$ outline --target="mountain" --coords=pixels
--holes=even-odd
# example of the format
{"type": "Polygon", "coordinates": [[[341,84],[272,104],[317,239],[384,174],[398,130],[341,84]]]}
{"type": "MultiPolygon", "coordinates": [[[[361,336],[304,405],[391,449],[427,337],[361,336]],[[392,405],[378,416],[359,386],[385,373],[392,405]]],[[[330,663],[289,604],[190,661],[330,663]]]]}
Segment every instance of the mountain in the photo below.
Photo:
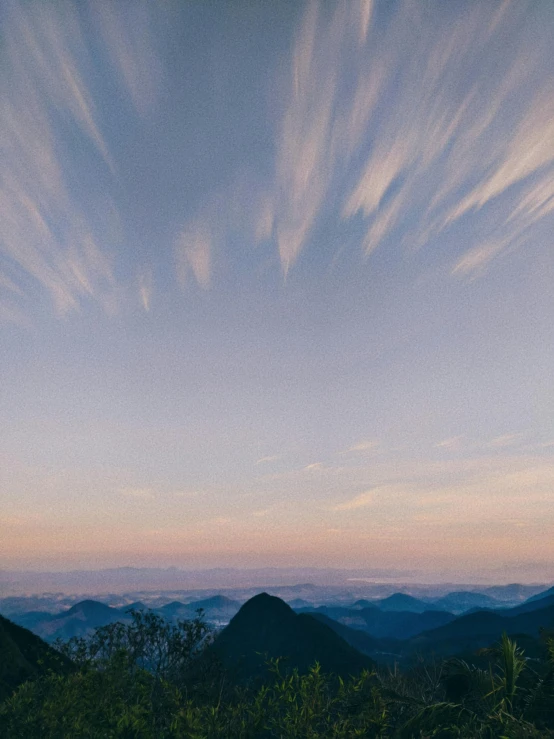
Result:
{"type": "Polygon", "coordinates": [[[267,672],[267,660],[281,657],[285,660],[281,666],[285,669],[298,668],[300,672],[306,672],[316,661],[320,663],[323,670],[343,676],[360,672],[364,668],[371,669],[373,662],[351,646],[328,626],[309,614],[297,614],[283,600],[262,592],[245,603],[227,626],[216,638],[211,650],[238,681],[243,681],[260,676],[267,672]]]}
{"type": "MultiPolygon", "coordinates": [[[[312,614],[312,616],[330,628],[350,645],[363,654],[370,656],[380,653],[384,646],[384,641],[373,638],[368,633],[358,629],[351,628],[333,620],[322,614],[312,614]]],[[[391,642],[386,644],[390,648],[391,642]]]]}
{"type": "Polygon", "coordinates": [[[321,606],[317,608],[300,609],[301,613],[322,614],[346,626],[366,631],[370,635],[375,638],[398,639],[408,639],[419,633],[432,629],[450,622],[456,617],[452,614],[442,611],[427,610],[422,613],[418,613],[402,611],[384,611],[374,606],[357,610],[339,607],[321,606]]]}
{"type": "Polygon", "coordinates": [[[311,607],[311,606],[310,602],[304,599],[300,598],[294,598],[294,599],[287,601],[290,607],[294,609],[298,609],[307,607],[311,607]]]}
{"type": "Polygon", "coordinates": [[[66,672],[71,669],[71,662],[30,631],[0,616],[0,703],[13,692],[18,685],[27,680],[52,670],[59,673],[66,672]]]}
{"type": "Polygon", "coordinates": [[[189,603],[187,606],[192,616],[196,616],[197,610],[202,609],[204,617],[210,621],[224,620],[228,621],[237,613],[241,606],[241,603],[222,595],[217,595],[213,597],[189,603]]]}
{"type": "Polygon", "coordinates": [[[422,613],[427,610],[449,610],[445,608],[437,608],[435,604],[432,605],[428,602],[423,601],[407,594],[401,593],[395,593],[390,596],[376,602],[372,605],[377,605],[383,611],[398,611],[418,613],[422,613]]]}
{"type": "Polygon", "coordinates": [[[49,621],[54,617],[52,613],[41,611],[31,611],[26,613],[11,615],[11,620],[18,625],[34,632],[39,624],[49,621]]]}
{"type": "Polygon", "coordinates": [[[505,585],[497,585],[488,587],[481,590],[483,594],[489,595],[498,601],[514,605],[521,603],[533,596],[540,593],[544,587],[539,585],[525,585],[516,583],[505,585]]]}
{"type": "Polygon", "coordinates": [[[150,610],[146,605],[139,601],[137,601],[124,606],[119,609],[124,615],[128,614],[132,611],[145,611],[150,610]]]}
{"type": "Polygon", "coordinates": [[[165,605],[158,609],[158,613],[169,620],[186,620],[196,618],[200,609],[203,611],[203,617],[206,621],[214,623],[228,623],[231,618],[237,613],[240,607],[241,603],[222,595],[215,595],[215,596],[185,604],[178,601],[174,601],[165,605]]]}
{"type": "Polygon", "coordinates": [[[448,624],[420,634],[410,640],[409,649],[415,651],[447,655],[474,651],[480,648],[489,646],[500,638],[504,632],[511,636],[526,635],[534,638],[538,637],[541,629],[550,629],[554,627],[554,605],[546,608],[533,610],[529,612],[510,615],[510,611],[480,611],[469,614],[464,614],[448,624]]]}
{"type": "Polygon", "coordinates": [[[501,611],[501,615],[511,616],[543,609],[554,605],[554,590],[553,588],[551,594],[538,599],[531,598],[521,605],[501,611]]]}
{"type": "Polygon", "coordinates": [[[544,591],[542,591],[530,597],[525,603],[528,603],[540,600],[554,595],[554,586],[544,591]]]}
{"type": "Polygon", "coordinates": [[[365,630],[374,637],[379,638],[409,639],[419,633],[447,624],[456,618],[453,614],[442,611],[429,610],[422,613],[392,611],[388,612],[381,612],[374,609],[364,609],[361,613],[365,621],[365,630]]]}
{"type": "Polygon", "coordinates": [[[48,615],[43,619],[36,622],[32,628],[35,633],[47,641],[53,641],[59,638],[66,640],[74,636],[83,636],[91,632],[96,628],[117,621],[129,620],[130,616],[126,616],[120,609],[114,608],[93,600],[86,600],[76,604],[66,611],[53,615],[48,615]]]}
{"type": "Polygon", "coordinates": [[[185,618],[185,614],[189,615],[188,614],[188,609],[187,605],[182,603],[178,601],[173,601],[157,609],[158,613],[168,620],[172,620],[178,618],[185,618]]]}
{"type": "Polygon", "coordinates": [[[433,601],[432,607],[437,610],[444,610],[456,614],[460,614],[471,609],[478,608],[501,608],[503,604],[489,595],[477,592],[467,591],[454,591],[439,599],[433,601]]]}

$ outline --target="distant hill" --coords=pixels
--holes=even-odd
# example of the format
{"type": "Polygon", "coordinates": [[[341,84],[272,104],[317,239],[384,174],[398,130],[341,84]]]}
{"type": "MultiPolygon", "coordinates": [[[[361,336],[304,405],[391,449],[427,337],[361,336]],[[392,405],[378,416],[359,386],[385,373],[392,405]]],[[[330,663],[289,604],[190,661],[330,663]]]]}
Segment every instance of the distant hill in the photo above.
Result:
{"type": "Polygon", "coordinates": [[[427,610],[449,610],[445,608],[437,608],[435,604],[431,604],[404,593],[395,593],[390,596],[378,601],[371,605],[377,605],[383,611],[398,611],[418,613],[422,613],[427,610]]]}
{"type": "Polygon", "coordinates": [[[412,651],[433,652],[439,655],[447,655],[473,651],[490,645],[501,637],[504,632],[511,636],[526,635],[534,638],[538,637],[542,628],[549,629],[554,628],[554,605],[546,608],[533,610],[529,612],[509,615],[510,611],[480,611],[464,615],[441,627],[422,633],[410,640],[409,647],[412,651]]]}
{"type": "Polygon", "coordinates": [[[544,591],[542,591],[530,597],[525,603],[528,603],[540,600],[554,595],[554,586],[544,591]]]}
{"type": "Polygon", "coordinates": [[[364,630],[374,638],[399,639],[408,639],[417,634],[437,627],[446,624],[455,619],[453,614],[442,611],[429,610],[422,613],[417,613],[405,611],[384,611],[374,606],[357,610],[339,607],[332,607],[322,606],[317,608],[301,609],[302,613],[322,614],[346,626],[364,630]]]}
{"type": "Polygon", "coordinates": [[[351,628],[333,620],[323,614],[312,614],[314,618],[318,620],[329,627],[345,641],[361,653],[369,656],[382,649],[382,642],[370,636],[368,633],[358,629],[351,628]]]}
{"type": "Polygon", "coordinates": [[[66,640],[74,636],[83,636],[90,633],[96,628],[118,621],[129,620],[130,616],[123,611],[93,600],[86,600],[76,604],[64,612],[53,615],[49,614],[24,614],[13,616],[14,621],[21,625],[27,625],[39,636],[47,641],[53,641],[59,638],[66,640]]]}
{"type": "Polygon", "coordinates": [[[456,591],[449,593],[443,597],[433,601],[432,607],[437,610],[444,610],[452,613],[459,614],[474,608],[501,608],[503,604],[496,599],[488,595],[479,592],[463,591],[456,591]]]}
{"type": "Polygon", "coordinates": [[[212,597],[187,604],[188,609],[196,614],[197,610],[202,609],[207,618],[212,618],[218,615],[227,617],[231,617],[237,613],[241,606],[241,603],[222,595],[217,595],[212,597]]]}
{"type": "Polygon", "coordinates": [[[543,609],[554,605],[554,589],[551,589],[551,594],[536,599],[532,598],[520,605],[501,612],[502,615],[512,616],[520,614],[543,609]]]}
{"type": "Polygon", "coordinates": [[[11,615],[11,620],[15,623],[22,627],[30,630],[34,632],[39,624],[49,621],[54,617],[52,613],[41,611],[31,611],[26,613],[11,615]]]}
{"type": "Polygon", "coordinates": [[[173,601],[166,604],[157,609],[156,609],[158,613],[168,620],[172,620],[176,618],[184,618],[184,613],[188,614],[188,609],[187,605],[179,601],[173,601]]]}
{"type": "Polygon", "coordinates": [[[174,601],[156,610],[159,614],[170,620],[186,620],[196,618],[200,609],[203,611],[203,618],[209,622],[222,622],[227,623],[239,610],[241,603],[222,595],[217,595],[212,597],[185,604],[178,601],[174,601]]]}
{"type": "Polygon", "coordinates": [[[379,607],[376,605],[377,601],[372,601],[365,599],[359,599],[353,603],[350,607],[352,609],[361,609],[371,607],[379,607]]]}
{"type": "Polygon", "coordinates": [[[131,610],[141,611],[150,610],[170,621],[195,619],[200,608],[204,611],[203,617],[206,621],[220,625],[226,624],[240,608],[240,603],[221,595],[185,604],[176,600],[159,608],[149,609],[144,603],[137,601],[118,608],[90,599],[79,602],[68,609],[56,614],[41,611],[13,614],[12,619],[21,626],[30,629],[41,638],[51,642],[59,638],[66,640],[72,637],[89,635],[97,628],[116,622],[128,622],[132,619],[131,610]]]}
{"type": "Polygon", "coordinates": [[[295,598],[287,601],[290,607],[294,609],[297,609],[307,607],[311,607],[311,606],[310,602],[304,599],[300,598],[295,598]]]}
{"type": "Polygon", "coordinates": [[[236,679],[243,681],[263,675],[267,671],[266,660],[281,657],[287,660],[281,664],[284,669],[298,668],[300,672],[305,672],[318,660],[323,670],[344,676],[360,672],[364,668],[371,669],[373,662],[351,646],[328,626],[309,614],[296,614],[282,599],[262,593],[246,602],[224,630],[218,635],[211,649],[236,679]]]}
{"type": "Polygon", "coordinates": [[[132,611],[145,611],[150,610],[146,605],[139,601],[137,601],[124,606],[119,609],[121,613],[126,614],[132,611]]]}
{"type": "Polygon", "coordinates": [[[10,695],[17,686],[27,680],[51,670],[61,673],[66,672],[72,668],[71,662],[30,631],[0,616],[0,702],[10,695]]]}
{"type": "Polygon", "coordinates": [[[484,594],[489,595],[499,601],[515,605],[519,602],[523,602],[543,590],[545,586],[537,585],[525,585],[516,583],[505,585],[498,585],[486,587],[480,591],[484,594]]]}

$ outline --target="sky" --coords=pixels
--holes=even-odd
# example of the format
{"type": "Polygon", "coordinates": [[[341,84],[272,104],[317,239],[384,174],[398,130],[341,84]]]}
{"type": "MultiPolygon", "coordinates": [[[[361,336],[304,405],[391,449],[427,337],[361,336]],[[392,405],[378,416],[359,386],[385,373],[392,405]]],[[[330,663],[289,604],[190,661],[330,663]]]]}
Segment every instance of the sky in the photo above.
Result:
{"type": "Polygon", "coordinates": [[[0,569],[62,570],[121,566],[236,567],[292,566],[414,570],[429,576],[505,577],[521,581],[553,576],[554,548],[554,4],[549,1],[355,0],[304,4],[293,0],[81,2],[5,1],[0,10],[0,569]]]}

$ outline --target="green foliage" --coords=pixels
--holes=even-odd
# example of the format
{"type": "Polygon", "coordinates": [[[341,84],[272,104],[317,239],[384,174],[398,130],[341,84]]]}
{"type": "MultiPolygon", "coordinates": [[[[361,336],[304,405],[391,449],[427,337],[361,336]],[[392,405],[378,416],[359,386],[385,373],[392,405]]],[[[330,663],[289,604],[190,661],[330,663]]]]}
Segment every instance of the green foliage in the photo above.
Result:
{"type": "Polygon", "coordinates": [[[153,615],[136,612],[132,624],[111,624],[98,630],[91,639],[73,639],[63,647],[64,654],[72,658],[77,668],[67,674],[50,673],[22,685],[0,707],[0,736],[51,739],[105,738],[110,739],[381,739],[451,738],[466,739],[554,739],[554,646],[548,641],[550,660],[530,668],[516,643],[506,637],[486,653],[492,662],[487,670],[457,659],[441,663],[418,663],[409,672],[364,670],[357,675],[346,678],[324,672],[317,662],[305,674],[278,659],[268,661],[268,678],[262,686],[235,685],[218,669],[211,670],[205,658],[211,635],[201,618],[173,626],[153,615]]]}

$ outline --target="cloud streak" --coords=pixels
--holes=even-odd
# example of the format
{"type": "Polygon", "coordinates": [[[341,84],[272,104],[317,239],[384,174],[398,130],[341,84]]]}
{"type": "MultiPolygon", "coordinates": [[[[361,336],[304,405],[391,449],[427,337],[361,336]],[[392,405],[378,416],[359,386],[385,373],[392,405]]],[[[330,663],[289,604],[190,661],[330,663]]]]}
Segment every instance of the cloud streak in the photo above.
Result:
{"type": "Polygon", "coordinates": [[[185,226],[177,238],[175,248],[177,275],[178,281],[183,287],[186,283],[191,271],[197,283],[203,288],[209,287],[212,269],[212,259],[213,235],[207,223],[200,221],[196,221],[185,226]]]}
{"type": "Polygon", "coordinates": [[[99,3],[94,6],[95,16],[110,58],[118,74],[121,85],[129,97],[138,114],[143,116],[151,110],[155,103],[163,78],[162,66],[155,48],[154,35],[152,30],[155,26],[156,17],[153,12],[155,5],[144,0],[137,0],[131,4],[99,3]]]}
{"type": "Polygon", "coordinates": [[[1,85],[3,103],[0,109],[1,145],[3,176],[0,188],[0,252],[8,262],[19,297],[25,292],[20,277],[31,276],[49,293],[60,315],[76,309],[86,296],[98,301],[108,310],[113,308],[116,285],[111,258],[100,244],[95,230],[85,217],[71,190],[60,152],[64,150],[65,142],[60,133],[64,126],[70,126],[92,146],[107,173],[114,172],[114,166],[99,124],[99,117],[82,71],[89,61],[77,12],[74,6],[11,3],[7,8],[2,54],[4,69],[1,85]]]}
{"type": "Polygon", "coordinates": [[[342,202],[342,219],[361,219],[364,227],[363,250],[366,255],[381,246],[399,242],[411,249],[442,242],[447,232],[452,243],[451,274],[470,279],[483,273],[497,257],[528,242],[537,226],[554,212],[554,86],[552,82],[551,27],[527,2],[461,5],[427,4],[406,0],[398,4],[355,2],[333,6],[310,3],[291,58],[288,98],[279,133],[275,166],[274,211],[269,219],[266,207],[264,223],[272,223],[284,273],[288,271],[310,239],[318,219],[342,202]],[[473,221],[470,239],[454,240],[455,229],[470,213],[473,221]]]}

